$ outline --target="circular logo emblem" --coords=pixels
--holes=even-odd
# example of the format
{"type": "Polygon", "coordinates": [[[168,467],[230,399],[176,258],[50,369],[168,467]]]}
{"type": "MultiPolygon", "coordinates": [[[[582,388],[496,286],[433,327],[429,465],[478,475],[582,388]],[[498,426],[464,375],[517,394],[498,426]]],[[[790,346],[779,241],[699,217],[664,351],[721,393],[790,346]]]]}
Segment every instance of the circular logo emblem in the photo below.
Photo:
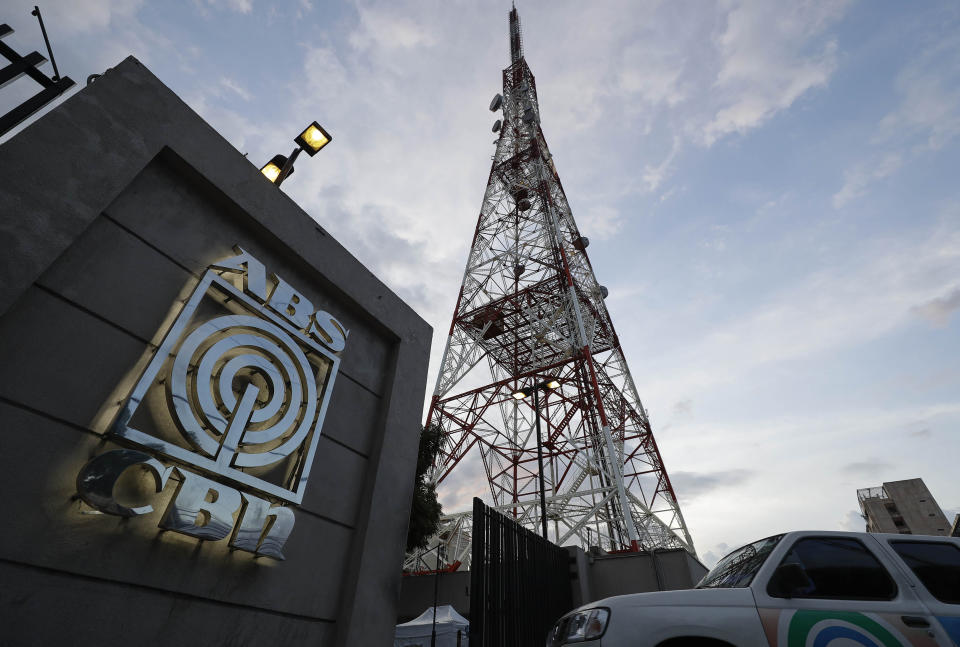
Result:
{"type": "Polygon", "coordinates": [[[269,465],[284,458],[299,448],[313,426],[318,406],[316,371],[298,344],[277,325],[255,316],[228,315],[212,319],[200,325],[185,339],[176,353],[171,371],[168,393],[178,421],[186,437],[195,448],[221,464],[237,467],[253,467],[269,465]]]}
{"type": "Polygon", "coordinates": [[[856,647],[902,647],[910,644],[899,639],[894,629],[873,614],[865,614],[857,612],[808,610],[798,610],[788,619],[786,641],[781,633],[780,643],[789,647],[856,647]]]}

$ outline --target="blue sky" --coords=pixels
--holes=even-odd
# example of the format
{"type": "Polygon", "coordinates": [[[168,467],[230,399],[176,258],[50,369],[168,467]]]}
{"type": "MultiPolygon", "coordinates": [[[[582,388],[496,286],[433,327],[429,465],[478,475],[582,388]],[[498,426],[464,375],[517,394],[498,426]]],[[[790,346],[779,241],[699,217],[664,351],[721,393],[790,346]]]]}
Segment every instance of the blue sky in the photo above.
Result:
{"type": "MultiPolygon", "coordinates": [[[[892,480],[922,476],[950,518],[960,505],[954,467],[960,448],[960,8],[955,2],[644,2],[536,2],[520,1],[527,60],[537,77],[543,126],[580,229],[592,239],[591,258],[600,281],[610,288],[609,307],[701,558],[710,563],[729,548],[778,531],[797,528],[861,529],[854,490],[892,480]]],[[[288,149],[302,126],[317,118],[334,136],[333,144],[316,158],[302,161],[284,189],[435,327],[432,385],[489,171],[493,116],[486,108],[508,61],[507,2],[323,2],[62,0],[41,5],[62,72],[80,82],[133,53],[256,165],[288,149]]],[[[7,41],[23,52],[44,48],[27,1],[12,0],[1,17],[18,31],[7,41]]],[[[477,466],[469,467],[442,492],[447,511],[463,509],[479,486],[477,466]]],[[[33,89],[20,80],[0,94],[4,106],[33,89]]]]}

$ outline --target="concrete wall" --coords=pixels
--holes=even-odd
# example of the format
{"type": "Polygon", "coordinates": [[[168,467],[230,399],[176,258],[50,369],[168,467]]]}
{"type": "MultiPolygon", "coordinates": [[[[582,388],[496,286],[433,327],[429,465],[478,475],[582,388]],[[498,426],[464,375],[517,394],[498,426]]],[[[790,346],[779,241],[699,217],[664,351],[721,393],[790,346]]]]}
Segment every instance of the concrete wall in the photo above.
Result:
{"type": "MultiPolygon", "coordinates": [[[[655,557],[648,553],[633,553],[593,556],[576,547],[567,547],[570,557],[570,583],[574,608],[590,602],[616,595],[692,588],[707,572],[706,567],[684,550],[671,550],[657,551],[655,557]]],[[[408,576],[403,578],[401,600],[398,610],[398,622],[405,622],[417,616],[433,604],[435,582],[438,590],[438,604],[450,604],[464,617],[470,618],[470,572],[442,573],[437,581],[434,575],[408,576]]]]}
{"type": "Polygon", "coordinates": [[[657,551],[653,553],[628,553],[596,556],[588,554],[577,548],[568,548],[577,566],[573,575],[574,604],[578,605],[616,595],[664,590],[691,589],[707,572],[706,567],[682,549],[657,551]]]}
{"type": "Polygon", "coordinates": [[[890,482],[886,482],[882,485],[887,494],[894,502],[912,534],[945,536],[950,532],[950,523],[921,478],[890,482]]]}
{"type": "Polygon", "coordinates": [[[409,512],[431,333],[430,327],[136,60],[128,59],[0,148],[0,273],[0,423],[4,436],[0,475],[6,518],[0,549],[0,645],[202,644],[207,645],[387,645],[393,633],[400,586],[399,572],[409,512]],[[75,498],[76,473],[90,457],[116,447],[106,431],[142,361],[155,350],[164,323],[210,263],[230,256],[237,242],[350,329],[303,504],[295,507],[296,522],[280,562],[227,548],[226,541],[206,542],[156,528],[173,486],[154,498],[154,514],[128,519],[97,514],[75,498]]]}
{"type": "Polygon", "coordinates": [[[899,529],[894,521],[893,516],[887,508],[887,505],[894,505],[892,500],[888,498],[876,498],[864,500],[863,506],[867,519],[867,531],[877,533],[898,533],[899,529]]]}
{"type": "Polygon", "coordinates": [[[434,604],[434,586],[436,585],[438,605],[450,604],[462,616],[469,618],[470,610],[470,571],[459,571],[450,573],[404,576],[402,580],[400,602],[397,612],[398,623],[409,621],[418,616],[434,604]]]}
{"type": "Polygon", "coordinates": [[[867,518],[867,531],[878,533],[897,533],[906,532],[916,535],[928,535],[941,536],[950,535],[951,525],[921,478],[883,483],[883,490],[888,498],[869,498],[862,501],[863,510],[867,518]]]}

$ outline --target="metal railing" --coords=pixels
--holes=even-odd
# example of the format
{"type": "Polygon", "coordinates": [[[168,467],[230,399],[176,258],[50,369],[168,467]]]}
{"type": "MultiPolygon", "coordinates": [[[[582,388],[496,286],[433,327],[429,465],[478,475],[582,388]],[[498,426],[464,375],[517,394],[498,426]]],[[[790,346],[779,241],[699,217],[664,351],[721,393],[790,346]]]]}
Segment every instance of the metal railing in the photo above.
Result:
{"type": "Polygon", "coordinates": [[[889,498],[882,485],[877,487],[858,489],[857,492],[858,501],[862,502],[868,499],[884,499],[889,498]]]}

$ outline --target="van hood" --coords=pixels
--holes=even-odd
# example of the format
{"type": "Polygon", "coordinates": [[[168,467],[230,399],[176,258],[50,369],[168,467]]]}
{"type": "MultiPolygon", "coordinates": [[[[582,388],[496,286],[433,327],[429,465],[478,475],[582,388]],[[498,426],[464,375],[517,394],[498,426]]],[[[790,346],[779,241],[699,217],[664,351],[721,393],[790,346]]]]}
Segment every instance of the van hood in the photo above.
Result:
{"type": "Polygon", "coordinates": [[[754,606],[754,599],[750,588],[705,588],[668,591],[662,591],[615,596],[587,604],[580,608],[608,607],[613,608],[649,607],[668,606],[672,607],[691,606],[754,606]]]}

